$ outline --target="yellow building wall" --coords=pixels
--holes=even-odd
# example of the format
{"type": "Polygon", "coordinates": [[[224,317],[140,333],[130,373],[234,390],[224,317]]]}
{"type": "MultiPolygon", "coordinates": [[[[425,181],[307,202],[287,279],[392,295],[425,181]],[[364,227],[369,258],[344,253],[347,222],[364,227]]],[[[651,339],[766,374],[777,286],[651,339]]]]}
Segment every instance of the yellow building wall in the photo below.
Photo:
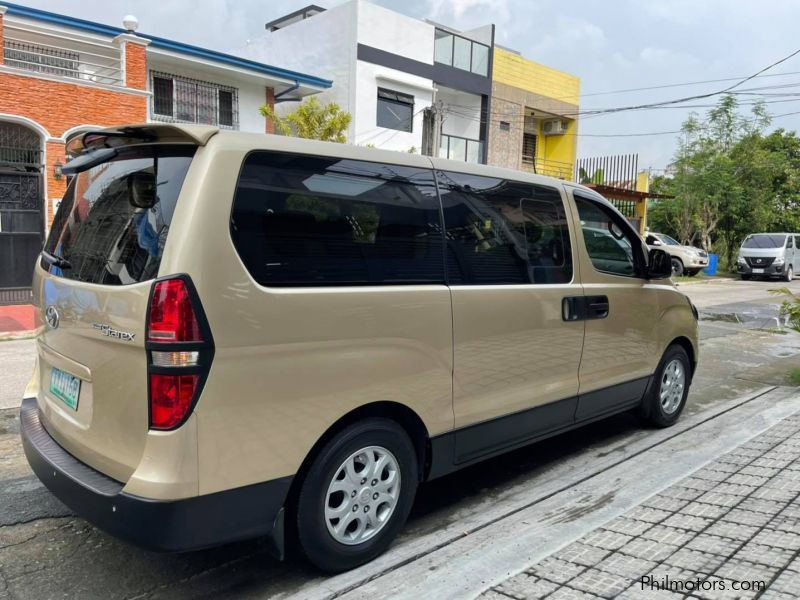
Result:
{"type": "MultiPolygon", "coordinates": [[[[571,105],[570,111],[578,111],[580,88],[580,81],[579,77],[540,64],[509,51],[496,47],[494,51],[493,80],[538,95],[571,105]]],[[[537,143],[537,172],[563,178],[566,170],[570,170],[575,164],[577,149],[578,120],[566,118],[568,125],[566,134],[546,136],[542,134],[540,120],[537,143]]],[[[547,112],[552,111],[552,107],[529,106],[534,110],[538,108],[547,112]]]]}
{"type": "Polygon", "coordinates": [[[496,47],[494,48],[493,80],[538,94],[563,101],[577,106],[579,103],[580,79],[576,76],[548,67],[527,59],[515,53],[496,47]]]}

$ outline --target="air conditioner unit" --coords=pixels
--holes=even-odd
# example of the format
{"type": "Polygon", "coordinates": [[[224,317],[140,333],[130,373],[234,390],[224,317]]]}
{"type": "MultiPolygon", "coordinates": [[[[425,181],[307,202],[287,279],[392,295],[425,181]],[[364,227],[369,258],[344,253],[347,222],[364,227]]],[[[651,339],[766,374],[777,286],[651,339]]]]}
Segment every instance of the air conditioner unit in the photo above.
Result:
{"type": "Polygon", "coordinates": [[[542,131],[545,136],[554,135],[564,135],[567,131],[567,125],[566,121],[559,119],[550,119],[544,121],[542,125],[542,131]]]}

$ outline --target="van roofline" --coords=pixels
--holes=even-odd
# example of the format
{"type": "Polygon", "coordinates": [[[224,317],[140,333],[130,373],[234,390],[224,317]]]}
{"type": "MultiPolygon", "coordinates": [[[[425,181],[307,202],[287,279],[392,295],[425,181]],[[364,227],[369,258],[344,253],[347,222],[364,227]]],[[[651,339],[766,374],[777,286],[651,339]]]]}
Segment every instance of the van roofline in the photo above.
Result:
{"type": "Polygon", "coordinates": [[[489,165],[472,163],[405,152],[373,148],[363,146],[260,133],[224,130],[214,126],[176,123],[140,123],[124,125],[98,130],[112,132],[124,130],[141,131],[155,137],[157,142],[168,143],[193,143],[204,147],[213,137],[215,144],[228,144],[243,149],[283,152],[332,157],[373,162],[387,162],[402,166],[443,170],[461,173],[471,173],[487,177],[505,178],[555,187],[566,186],[582,190],[594,197],[603,197],[595,191],[581,184],[548,176],[489,165]]]}

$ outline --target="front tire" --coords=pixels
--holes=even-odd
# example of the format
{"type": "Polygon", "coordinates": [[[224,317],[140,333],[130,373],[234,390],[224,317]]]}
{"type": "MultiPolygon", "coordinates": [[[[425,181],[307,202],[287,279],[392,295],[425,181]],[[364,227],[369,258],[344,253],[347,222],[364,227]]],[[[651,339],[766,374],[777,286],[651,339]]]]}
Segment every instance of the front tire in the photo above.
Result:
{"type": "Polygon", "coordinates": [[[786,270],[785,276],[784,277],[784,281],[789,282],[793,281],[793,270],[792,265],[789,265],[786,270]]]}
{"type": "Polygon", "coordinates": [[[673,275],[678,276],[682,276],[684,272],[684,266],[681,260],[673,257],[671,260],[672,268],[673,275]]]}
{"type": "Polygon", "coordinates": [[[370,561],[385,551],[403,527],[413,504],[418,482],[418,467],[415,449],[407,434],[397,423],[386,419],[370,418],[351,425],[335,436],[322,448],[305,477],[300,489],[297,506],[297,530],[300,547],[309,560],[321,570],[332,573],[348,570],[370,561]]]}
{"type": "Polygon", "coordinates": [[[686,272],[686,274],[690,277],[695,277],[699,272],[699,270],[691,270],[686,272]]]}
{"type": "Polygon", "coordinates": [[[651,384],[642,403],[640,414],[650,424],[656,427],[663,428],[673,425],[678,419],[685,405],[691,381],[691,364],[687,353],[682,346],[675,344],[669,347],[664,354],[659,364],[651,384]]]}
{"type": "Polygon", "coordinates": [[[748,281],[752,278],[750,274],[741,274],[741,279],[744,281],[748,281]]]}

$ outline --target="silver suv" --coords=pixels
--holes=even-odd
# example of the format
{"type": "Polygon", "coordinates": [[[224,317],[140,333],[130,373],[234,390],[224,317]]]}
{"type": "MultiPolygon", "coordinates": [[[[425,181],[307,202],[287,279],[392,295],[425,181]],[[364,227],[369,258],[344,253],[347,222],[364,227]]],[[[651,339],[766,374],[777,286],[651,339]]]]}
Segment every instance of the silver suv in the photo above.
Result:
{"type": "Polygon", "coordinates": [[[673,274],[677,276],[685,275],[694,276],[709,265],[708,252],[695,247],[682,245],[672,237],[661,233],[647,232],[645,235],[646,244],[650,247],[657,247],[665,251],[670,255],[672,264],[673,274]]]}

